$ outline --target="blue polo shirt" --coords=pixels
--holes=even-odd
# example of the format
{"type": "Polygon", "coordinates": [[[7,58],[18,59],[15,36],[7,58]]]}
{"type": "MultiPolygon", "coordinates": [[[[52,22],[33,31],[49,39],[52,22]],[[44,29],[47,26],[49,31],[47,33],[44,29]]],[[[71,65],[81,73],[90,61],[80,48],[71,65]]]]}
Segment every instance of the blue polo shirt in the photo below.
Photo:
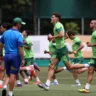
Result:
{"type": "Polygon", "coordinates": [[[23,38],[22,34],[17,30],[12,28],[4,32],[0,40],[0,42],[4,44],[5,54],[5,55],[8,54],[19,54],[19,52],[18,47],[23,46],[23,38]]]}

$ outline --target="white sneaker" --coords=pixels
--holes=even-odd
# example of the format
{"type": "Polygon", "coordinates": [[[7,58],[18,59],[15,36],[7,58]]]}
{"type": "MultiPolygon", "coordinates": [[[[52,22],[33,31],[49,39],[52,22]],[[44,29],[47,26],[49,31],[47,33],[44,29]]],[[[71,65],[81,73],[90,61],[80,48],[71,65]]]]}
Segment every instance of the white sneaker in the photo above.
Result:
{"type": "Polygon", "coordinates": [[[71,86],[81,86],[81,84],[79,83],[77,83],[73,85],[71,86]]]}
{"type": "Polygon", "coordinates": [[[50,85],[59,85],[59,83],[58,82],[54,82],[50,85]]]}
{"type": "Polygon", "coordinates": [[[45,84],[38,84],[38,87],[42,88],[47,91],[49,90],[49,86],[48,86],[45,84]]]}

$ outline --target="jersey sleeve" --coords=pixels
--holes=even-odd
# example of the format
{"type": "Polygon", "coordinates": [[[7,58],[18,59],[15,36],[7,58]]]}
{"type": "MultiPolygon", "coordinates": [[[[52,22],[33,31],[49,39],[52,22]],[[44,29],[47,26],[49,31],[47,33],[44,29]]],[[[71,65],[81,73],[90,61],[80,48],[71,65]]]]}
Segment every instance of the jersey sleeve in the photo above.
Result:
{"type": "Polygon", "coordinates": [[[80,39],[77,39],[75,43],[75,44],[80,45],[82,43],[80,39]]]}
{"type": "Polygon", "coordinates": [[[17,41],[18,43],[18,47],[22,47],[23,45],[23,38],[21,34],[20,34],[17,41]]]}
{"type": "Polygon", "coordinates": [[[30,39],[27,39],[26,42],[27,42],[27,46],[32,46],[32,43],[30,39]]]}
{"type": "Polygon", "coordinates": [[[56,30],[58,33],[62,31],[63,31],[63,29],[61,25],[59,24],[56,25],[56,30]]]}

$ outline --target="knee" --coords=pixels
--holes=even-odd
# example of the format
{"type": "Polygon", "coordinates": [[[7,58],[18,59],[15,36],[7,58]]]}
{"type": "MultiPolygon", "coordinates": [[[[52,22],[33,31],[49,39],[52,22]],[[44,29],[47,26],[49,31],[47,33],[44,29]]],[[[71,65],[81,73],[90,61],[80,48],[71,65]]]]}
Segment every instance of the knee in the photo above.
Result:
{"type": "Polygon", "coordinates": [[[92,70],[88,70],[88,74],[90,75],[94,73],[93,72],[92,70]]]}
{"type": "MultiPolygon", "coordinates": [[[[67,68],[68,70],[72,70],[73,69],[72,66],[68,66],[67,68]]],[[[74,73],[74,70],[73,71],[74,73]]]]}
{"type": "Polygon", "coordinates": [[[55,65],[54,64],[50,64],[49,69],[50,71],[50,69],[53,70],[55,69],[55,65]]]}

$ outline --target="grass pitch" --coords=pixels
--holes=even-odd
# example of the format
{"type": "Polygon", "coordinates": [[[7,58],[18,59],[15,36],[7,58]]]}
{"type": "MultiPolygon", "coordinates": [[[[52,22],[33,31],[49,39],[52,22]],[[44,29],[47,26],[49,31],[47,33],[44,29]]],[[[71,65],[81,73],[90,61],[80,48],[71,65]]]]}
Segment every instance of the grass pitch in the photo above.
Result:
{"type": "MultiPolygon", "coordinates": [[[[57,78],[60,84],[58,85],[53,85],[51,86],[49,91],[45,91],[45,90],[39,88],[38,86],[34,85],[35,79],[33,78],[34,79],[30,82],[31,83],[27,85],[23,84],[23,87],[17,88],[19,87],[15,87],[14,92],[14,96],[96,96],[96,73],[94,73],[94,77],[91,85],[90,92],[91,93],[79,93],[77,90],[77,89],[82,88],[84,88],[85,82],[86,84],[87,72],[83,73],[84,74],[79,75],[79,79],[80,79],[82,85],[79,87],[72,86],[70,85],[75,84],[75,82],[73,78],[71,73],[68,71],[62,71],[62,72],[57,74],[57,78]]],[[[40,73],[38,73],[39,76],[43,84],[46,80],[47,76],[47,67],[41,67],[41,69],[40,73]]],[[[0,96],[1,96],[1,93],[2,89],[0,89],[0,96]]],[[[22,81],[23,83],[23,80],[22,81]]]]}

